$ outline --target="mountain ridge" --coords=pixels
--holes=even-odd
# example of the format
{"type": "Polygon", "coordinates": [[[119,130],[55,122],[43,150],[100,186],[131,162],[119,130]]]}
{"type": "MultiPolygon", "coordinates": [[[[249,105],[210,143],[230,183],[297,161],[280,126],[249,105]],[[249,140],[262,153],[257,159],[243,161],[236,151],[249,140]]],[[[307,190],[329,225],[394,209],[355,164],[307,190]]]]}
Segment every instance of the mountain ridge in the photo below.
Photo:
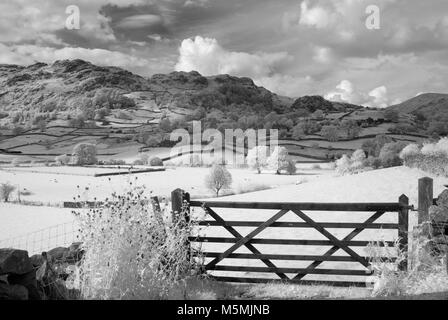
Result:
{"type": "Polygon", "coordinates": [[[448,116],[448,94],[436,93],[424,93],[396,105],[389,106],[388,109],[393,110],[400,113],[413,114],[419,114],[423,115],[427,119],[438,119],[442,116],[448,116]]]}
{"type": "MultiPolygon", "coordinates": [[[[214,118],[213,123],[224,121],[236,121],[244,117],[266,117],[272,113],[295,119],[302,117],[309,117],[318,110],[324,113],[345,113],[372,109],[361,106],[340,102],[329,101],[320,96],[304,96],[296,99],[278,95],[261,86],[257,86],[251,78],[226,75],[203,76],[197,71],[186,72],[176,71],[166,74],[155,74],[150,77],[143,77],[118,67],[110,66],[98,66],[83,60],[58,60],[50,64],[38,62],[28,66],[0,64],[0,125],[22,125],[43,127],[51,121],[69,121],[75,118],[80,118],[84,121],[126,123],[133,119],[143,123],[155,123],[165,118],[175,121],[214,118]]],[[[448,95],[440,94],[425,94],[398,105],[387,108],[403,113],[413,113],[417,112],[430,113],[435,110],[439,113],[448,107],[448,95]]]]}

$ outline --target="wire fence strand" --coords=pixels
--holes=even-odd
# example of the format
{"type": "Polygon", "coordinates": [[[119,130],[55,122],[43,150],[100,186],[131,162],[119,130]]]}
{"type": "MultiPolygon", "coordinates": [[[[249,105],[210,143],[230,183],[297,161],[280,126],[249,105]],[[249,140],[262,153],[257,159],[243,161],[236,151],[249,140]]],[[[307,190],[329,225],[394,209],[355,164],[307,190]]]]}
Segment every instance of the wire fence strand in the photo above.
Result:
{"type": "Polygon", "coordinates": [[[13,248],[28,251],[29,255],[38,254],[52,249],[58,247],[66,247],[79,240],[78,235],[78,227],[76,221],[55,225],[29,233],[5,239],[0,239],[0,248],[13,248]]]}

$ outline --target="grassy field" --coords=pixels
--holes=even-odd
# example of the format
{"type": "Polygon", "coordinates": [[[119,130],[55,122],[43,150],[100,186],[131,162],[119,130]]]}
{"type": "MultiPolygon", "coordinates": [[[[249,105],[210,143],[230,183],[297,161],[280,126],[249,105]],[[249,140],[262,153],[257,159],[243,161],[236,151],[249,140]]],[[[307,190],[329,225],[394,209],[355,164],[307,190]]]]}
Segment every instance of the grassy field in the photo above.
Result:
{"type": "MultiPolygon", "coordinates": [[[[416,205],[418,179],[428,174],[418,170],[401,167],[371,171],[349,176],[337,176],[332,170],[312,169],[308,165],[299,168],[299,174],[295,176],[279,175],[266,173],[259,175],[247,169],[230,169],[235,181],[232,186],[234,193],[270,188],[265,190],[222,197],[219,200],[265,202],[396,202],[401,194],[409,195],[410,203],[416,205]]],[[[63,201],[71,201],[73,196],[80,194],[82,199],[105,198],[113,191],[122,192],[128,182],[137,178],[137,184],[144,185],[155,195],[168,195],[174,189],[179,187],[191,193],[193,198],[209,199],[210,195],[202,184],[208,168],[171,168],[166,171],[108,178],[95,178],[93,174],[118,169],[61,167],[21,167],[16,168],[4,168],[0,172],[0,181],[12,181],[23,190],[30,191],[30,196],[22,196],[22,200],[32,201],[56,205],[63,201]]],[[[0,203],[0,246],[13,246],[26,249],[33,253],[61,245],[66,245],[75,240],[76,222],[69,209],[44,206],[29,206],[0,203]]],[[[324,286],[308,287],[279,284],[248,286],[231,286],[233,294],[240,298],[270,298],[275,299],[365,297],[369,295],[369,290],[356,288],[336,289],[324,286]]],[[[256,237],[261,238],[324,240],[326,239],[314,229],[268,228],[256,237]]],[[[318,255],[324,253],[330,247],[263,245],[254,245],[264,254],[303,254],[318,255]]],[[[362,222],[372,213],[342,212],[305,212],[317,222],[362,222]]],[[[276,212],[261,210],[216,209],[225,220],[265,221],[276,212]]],[[[394,240],[397,236],[396,231],[382,230],[366,230],[353,240],[370,240],[375,239],[394,240]]],[[[220,227],[202,227],[196,230],[200,236],[228,237],[232,235],[220,227]]],[[[329,268],[365,270],[360,264],[347,262],[325,262],[318,268],[329,268]]],[[[307,275],[303,280],[333,280],[362,281],[365,277],[307,275]]],[[[276,278],[273,274],[215,271],[213,275],[276,278]]],[[[262,262],[256,260],[226,259],[220,265],[265,266],[262,262]]],[[[273,261],[277,267],[305,267],[311,262],[301,261],[273,261]]],[[[206,251],[223,252],[231,245],[207,243],[201,248],[206,251]]],[[[433,177],[436,196],[443,190],[446,179],[433,177]]],[[[397,213],[387,213],[376,222],[397,222],[397,213]]],[[[349,229],[328,229],[336,237],[341,238],[350,233],[349,229]]],[[[301,222],[299,218],[290,212],[279,220],[285,222],[301,222]]],[[[193,218],[208,219],[199,207],[192,210],[193,218]]],[[[237,231],[243,235],[250,233],[254,228],[236,227],[237,231]]],[[[365,248],[353,248],[356,252],[363,256],[367,255],[365,248]]],[[[416,212],[411,212],[411,228],[416,222],[416,212]]],[[[240,248],[236,253],[250,253],[246,248],[240,248]]],[[[334,255],[345,256],[344,252],[339,251],[334,255]]],[[[291,279],[294,274],[287,274],[291,279]]]]}

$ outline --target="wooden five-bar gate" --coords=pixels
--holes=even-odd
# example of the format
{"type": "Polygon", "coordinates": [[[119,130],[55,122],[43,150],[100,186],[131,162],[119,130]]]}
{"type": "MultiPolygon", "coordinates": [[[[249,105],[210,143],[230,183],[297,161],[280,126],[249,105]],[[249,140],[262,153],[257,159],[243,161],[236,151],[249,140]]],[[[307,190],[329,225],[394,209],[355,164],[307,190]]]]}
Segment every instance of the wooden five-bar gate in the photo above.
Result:
{"type": "MultiPolygon", "coordinates": [[[[204,267],[208,271],[216,271],[237,272],[275,274],[275,279],[255,277],[229,276],[213,276],[217,281],[235,282],[262,283],[276,281],[307,284],[329,283],[342,286],[365,286],[367,281],[346,281],[304,280],[305,275],[360,276],[367,277],[370,273],[369,260],[351,248],[368,246],[371,241],[377,241],[381,245],[393,245],[395,241],[383,241],[379,237],[370,241],[353,240],[364,230],[369,229],[397,230],[401,250],[407,250],[408,244],[408,231],[409,211],[412,207],[407,196],[402,195],[396,203],[327,203],[243,202],[215,201],[190,201],[189,194],[177,188],[172,194],[173,213],[181,212],[182,204],[190,220],[190,208],[201,208],[214,220],[196,221],[199,226],[205,227],[209,226],[222,227],[230,233],[232,237],[197,236],[193,234],[190,238],[191,243],[220,243],[231,245],[228,249],[220,251],[201,252],[205,257],[210,258],[204,267]],[[311,228],[317,230],[326,240],[302,239],[256,238],[259,234],[267,228],[311,228]],[[314,220],[304,211],[347,212],[363,212],[372,213],[370,217],[361,223],[337,222],[318,222],[314,220]],[[323,246],[330,247],[324,254],[318,255],[292,254],[263,254],[255,245],[259,244],[268,245],[295,246],[323,246]],[[273,215],[265,221],[229,221],[224,218],[225,213],[217,213],[220,208],[252,210],[256,215],[257,210],[275,210],[273,215]],[[354,262],[363,266],[363,270],[357,270],[341,268],[329,269],[318,268],[321,264],[328,261],[335,262],[354,262]],[[219,265],[224,259],[259,260],[266,266],[219,265]],[[273,261],[307,261],[311,262],[304,268],[288,267],[277,267],[273,261]],[[398,217],[398,223],[380,223],[376,221],[386,213],[396,213],[398,217]],[[340,240],[327,229],[354,229],[340,240]],[[282,222],[278,220],[290,211],[299,218],[301,222],[282,222]],[[244,235],[237,231],[237,227],[254,227],[252,231],[244,235]],[[251,253],[235,253],[242,247],[247,248],[251,253]],[[348,255],[342,256],[333,255],[340,249],[348,255]],[[286,274],[295,274],[292,277],[286,274]]],[[[407,269],[407,261],[401,263],[400,268],[407,269]]]]}

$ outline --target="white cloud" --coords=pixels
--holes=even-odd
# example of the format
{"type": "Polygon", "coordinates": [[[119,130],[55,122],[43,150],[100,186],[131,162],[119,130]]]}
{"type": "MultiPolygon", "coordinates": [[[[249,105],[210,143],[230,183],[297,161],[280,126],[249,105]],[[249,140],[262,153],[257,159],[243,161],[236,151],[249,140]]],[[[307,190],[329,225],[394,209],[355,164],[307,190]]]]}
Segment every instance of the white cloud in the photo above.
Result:
{"type": "Polygon", "coordinates": [[[314,49],[314,51],[313,60],[319,63],[323,63],[326,64],[331,63],[334,59],[333,53],[331,49],[331,48],[326,47],[322,47],[316,46],[314,49]]]}
{"type": "Polygon", "coordinates": [[[331,18],[331,13],[322,7],[317,6],[310,8],[308,0],[301,3],[301,11],[300,15],[299,24],[315,27],[319,29],[327,27],[330,23],[331,18]]]}
{"type": "Polygon", "coordinates": [[[277,68],[282,66],[285,61],[290,59],[289,55],[283,52],[271,53],[259,53],[253,54],[242,52],[234,52],[226,50],[220,46],[216,39],[209,38],[205,38],[197,36],[193,39],[184,39],[179,49],[179,58],[174,70],[181,71],[190,71],[195,70],[204,75],[229,74],[237,76],[243,76],[255,78],[263,77],[275,73],[277,68]]]}
{"type": "Polygon", "coordinates": [[[209,0],[186,0],[184,4],[185,7],[204,7],[208,4],[209,0]]]}
{"type": "Polygon", "coordinates": [[[385,86],[382,86],[375,88],[367,93],[362,92],[357,90],[352,82],[348,80],[343,80],[336,86],[336,90],[330,92],[325,95],[326,99],[333,101],[343,102],[372,107],[377,107],[384,108],[388,106],[390,101],[389,101],[387,89],[385,86]]]}
{"type": "Polygon", "coordinates": [[[307,76],[303,77],[278,74],[272,75],[273,76],[259,78],[254,80],[257,85],[262,86],[271,91],[281,95],[293,98],[293,97],[297,98],[303,95],[319,95],[320,93],[316,91],[316,85],[314,81],[311,77],[307,76]]]}
{"type": "Polygon", "coordinates": [[[388,106],[389,101],[387,89],[385,86],[381,86],[371,90],[368,94],[368,96],[372,98],[374,100],[370,102],[370,106],[371,105],[378,107],[384,108],[388,106]]]}
{"type": "Polygon", "coordinates": [[[206,38],[197,36],[193,39],[184,39],[179,49],[179,56],[178,61],[175,67],[175,71],[190,71],[195,70],[206,76],[221,74],[227,74],[244,77],[249,77],[253,79],[256,84],[279,94],[293,97],[302,94],[307,94],[316,88],[313,81],[309,76],[292,76],[284,73],[285,71],[292,62],[292,57],[283,52],[269,53],[257,53],[233,52],[221,47],[216,39],[206,38]]]}

